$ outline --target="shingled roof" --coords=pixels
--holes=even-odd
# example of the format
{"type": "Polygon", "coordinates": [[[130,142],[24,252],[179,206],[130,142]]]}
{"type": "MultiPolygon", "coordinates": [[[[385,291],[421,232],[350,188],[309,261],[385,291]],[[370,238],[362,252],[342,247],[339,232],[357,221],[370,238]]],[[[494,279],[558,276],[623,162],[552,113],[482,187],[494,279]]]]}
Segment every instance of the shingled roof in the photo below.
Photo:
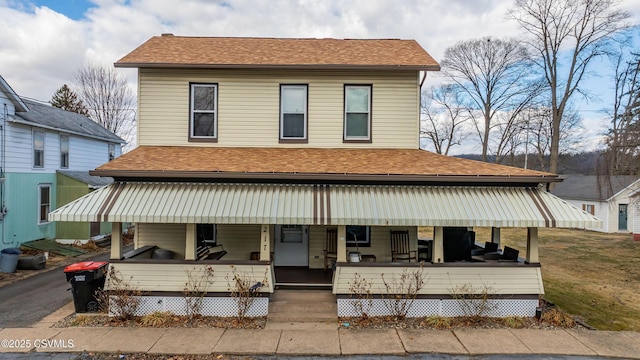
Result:
{"type": "Polygon", "coordinates": [[[21,99],[28,106],[28,111],[20,112],[16,112],[16,116],[11,121],[22,123],[33,126],[37,126],[66,132],[78,135],[121,144],[125,143],[124,140],[102,126],[83,115],[73,112],[67,111],[42,103],[25,99],[21,99]]]}
{"type": "Polygon", "coordinates": [[[608,176],[584,175],[569,175],[559,184],[552,190],[552,194],[565,199],[604,201],[610,198],[639,180],[639,176],[617,175],[608,176]]]}
{"type": "Polygon", "coordinates": [[[388,181],[444,181],[500,182],[548,182],[560,180],[553,174],[440,155],[419,149],[349,149],[327,148],[239,148],[203,147],[140,146],[134,150],[105,164],[93,171],[91,175],[121,177],[174,178],[243,178],[332,180],[349,179],[388,181]]]}
{"type": "Polygon", "coordinates": [[[414,40],[386,39],[315,39],[269,38],[205,37],[188,37],[165,34],[150,39],[115,63],[115,67],[167,67],[232,68],[316,68],[349,69],[357,68],[423,70],[437,71],[441,68],[436,61],[414,40]]]}

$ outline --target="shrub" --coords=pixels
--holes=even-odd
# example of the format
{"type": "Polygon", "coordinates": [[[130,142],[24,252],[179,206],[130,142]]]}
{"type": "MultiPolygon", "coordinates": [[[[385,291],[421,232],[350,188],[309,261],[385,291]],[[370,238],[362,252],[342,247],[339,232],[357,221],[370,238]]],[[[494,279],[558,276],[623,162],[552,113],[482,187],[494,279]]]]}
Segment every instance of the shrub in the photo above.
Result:
{"type": "Polygon", "coordinates": [[[108,271],[107,283],[105,287],[110,290],[103,289],[96,291],[96,297],[99,306],[99,310],[115,317],[120,320],[128,320],[133,318],[136,314],[140,306],[143,293],[131,284],[132,276],[127,280],[123,279],[120,272],[111,265],[108,271]]]}
{"type": "Polygon", "coordinates": [[[412,306],[414,301],[426,282],[422,264],[419,269],[410,271],[406,267],[398,278],[394,273],[391,277],[390,281],[386,281],[384,274],[381,274],[382,280],[386,290],[382,297],[382,301],[384,305],[390,313],[390,314],[398,319],[402,319],[406,317],[412,306]]]}
{"type": "Polygon", "coordinates": [[[261,295],[260,289],[268,284],[266,270],[263,278],[260,282],[244,273],[238,273],[237,268],[231,264],[231,277],[227,274],[228,289],[230,292],[232,297],[235,298],[237,305],[237,316],[240,321],[244,320],[256,297],[260,297],[261,295]]]}
{"type": "Polygon", "coordinates": [[[450,294],[452,298],[456,300],[464,316],[472,318],[477,318],[485,316],[496,309],[496,304],[490,301],[491,295],[495,294],[495,290],[486,284],[476,285],[468,283],[450,288],[450,294]]]}
{"type": "Polygon", "coordinates": [[[209,287],[213,282],[213,269],[210,265],[203,268],[185,268],[184,271],[187,277],[187,281],[183,290],[183,296],[185,303],[185,314],[189,317],[190,321],[194,320],[196,316],[201,314],[203,302],[209,287]]]}
{"type": "Polygon", "coordinates": [[[357,273],[355,273],[352,279],[349,283],[349,297],[352,299],[351,302],[357,317],[365,318],[369,316],[368,313],[372,306],[372,292],[371,294],[372,281],[366,279],[362,277],[357,273]]]}

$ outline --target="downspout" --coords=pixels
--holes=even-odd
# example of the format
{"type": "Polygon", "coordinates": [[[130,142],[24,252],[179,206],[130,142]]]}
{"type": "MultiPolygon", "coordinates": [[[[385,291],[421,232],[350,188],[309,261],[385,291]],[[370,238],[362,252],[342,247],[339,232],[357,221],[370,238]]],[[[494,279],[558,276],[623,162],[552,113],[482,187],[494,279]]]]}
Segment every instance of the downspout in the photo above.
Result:
{"type": "Polygon", "coordinates": [[[423,71],[422,78],[419,85],[419,98],[418,119],[418,148],[421,148],[421,128],[422,120],[421,116],[422,102],[422,94],[421,90],[427,76],[427,71],[423,71]]]}
{"type": "Polygon", "coordinates": [[[5,155],[6,151],[6,125],[8,114],[8,110],[6,102],[3,107],[2,117],[2,121],[0,123],[0,143],[1,141],[0,148],[0,242],[5,245],[12,244],[5,241],[5,222],[4,217],[7,212],[5,204],[4,194],[5,186],[5,166],[6,159],[5,155]]]}

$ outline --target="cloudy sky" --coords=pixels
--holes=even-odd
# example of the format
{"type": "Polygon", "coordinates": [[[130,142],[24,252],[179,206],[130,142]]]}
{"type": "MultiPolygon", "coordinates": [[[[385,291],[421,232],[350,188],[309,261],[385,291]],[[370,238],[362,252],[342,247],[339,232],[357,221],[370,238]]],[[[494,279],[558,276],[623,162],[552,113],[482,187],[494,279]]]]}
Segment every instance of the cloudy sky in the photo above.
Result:
{"type": "MultiPolygon", "coordinates": [[[[110,65],[152,36],[168,33],[191,36],[317,37],[348,38],[394,38],[415,39],[437,60],[442,59],[445,49],[457,42],[489,35],[499,37],[520,35],[518,26],[505,18],[506,11],[512,6],[512,0],[364,0],[360,1],[324,0],[271,1],[233,0],[127,0],[0,0],[0,73],[19,95],[40,100],[48,101],[57,88],[72,81],[75,72],[83,63],[94,62],[110,65]]],[[[603,122],[598,112],[608,101],[603,100],[581,105],[581,113],[588,123],[591,132],[596,134],[595,128],[602,128],[603,122]]],[[[632,12],[634,23],[640,23],[640,0],[622,0],[621,7],[632,12]]],[[[601,79],[589,82],[595,94],[606,93],[601,79]]],[[[134,81],[135,69],[118,69],[134,81]]],[[[424,85],[429,86],[439,81],[432,75],[424,85]]]]}

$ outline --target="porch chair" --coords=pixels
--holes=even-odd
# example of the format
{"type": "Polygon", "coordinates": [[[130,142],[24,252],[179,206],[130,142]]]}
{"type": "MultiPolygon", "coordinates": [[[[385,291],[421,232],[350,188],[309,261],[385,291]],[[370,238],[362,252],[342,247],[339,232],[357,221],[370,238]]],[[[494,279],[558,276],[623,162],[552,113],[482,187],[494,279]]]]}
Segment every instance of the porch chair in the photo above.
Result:
{"type": "Polygon", "coordinates": [[[337,260],[337,229],[326,229],[326,236],[324,254],[324,271],[326,272],[330,265],[330,260],[337,260]]]}
{"type": "Polygon", "coordinates": [[[391,230],[390,235],[391,249],[392,261],[405,260],[411,261],[412,259],[417,262],[417,250],[411,250],[409,235],[408,230],[391,230]]]}

